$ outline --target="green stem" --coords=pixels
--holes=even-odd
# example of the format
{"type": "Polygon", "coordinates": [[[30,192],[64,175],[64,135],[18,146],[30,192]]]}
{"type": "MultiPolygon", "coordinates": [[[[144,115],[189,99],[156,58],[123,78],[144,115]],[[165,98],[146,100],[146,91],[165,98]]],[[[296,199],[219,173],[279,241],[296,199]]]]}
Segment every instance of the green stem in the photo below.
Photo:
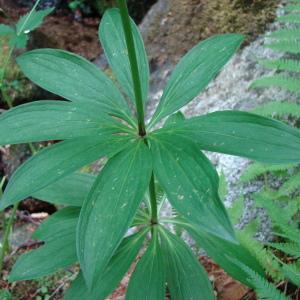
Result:
{"type": "Polygon", "coordinates": [[[120,10],[121,16],[125,37],[131,69],[131,73],[133,81],[137,114],[139,133],[140,136],[145,136],[146,134],[144,115],[144,111],[141,85],[138,67],[137,58],[134,42],[130,18],[127,5],[126,0],[118,0],[118,6],[120,10]]]}
{"type": "Polygon", "coordinates": [[[2,241],[2,247],[0,250],[0,274],[2,273],[5,255],[6,255],[7,251],[9,251],[9,243],[8,241],[9,237],[12,227],[15,217],[19,203],[15,203],[17,204],[14,204],[13,209],[8,222],[5,228],[5,229],[2,241]]]}
{"type": "Polygon", "coordinates": [[[152,172],[149,188],[150,201],[151,207],[151,224],[154,225],[158,223],[157,206],[156,195],[155,186],[155,182],[154,175],[152,172]]]}

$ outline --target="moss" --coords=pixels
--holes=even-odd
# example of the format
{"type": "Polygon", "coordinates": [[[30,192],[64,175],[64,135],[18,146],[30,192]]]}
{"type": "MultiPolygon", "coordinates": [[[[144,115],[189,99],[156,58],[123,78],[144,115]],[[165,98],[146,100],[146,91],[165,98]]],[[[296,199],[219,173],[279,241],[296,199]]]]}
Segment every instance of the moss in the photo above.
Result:
{"type": "Polygon", "coordinates": [[[275,17],[275,13],[278,2],[277,0],[176,0],[172,0],[169,6],[169,11],[167,15],[158,16],[158,18],[147,37],[147,43],[151,49],[150,55],[153,60],[169,59],[176,61],[193,46],[203,39],[215,34],[235,32],[245,34],[247,37],[246,43],[252,40],[259,34],[263,32],[267,24],[271,22],[275,17]]]}

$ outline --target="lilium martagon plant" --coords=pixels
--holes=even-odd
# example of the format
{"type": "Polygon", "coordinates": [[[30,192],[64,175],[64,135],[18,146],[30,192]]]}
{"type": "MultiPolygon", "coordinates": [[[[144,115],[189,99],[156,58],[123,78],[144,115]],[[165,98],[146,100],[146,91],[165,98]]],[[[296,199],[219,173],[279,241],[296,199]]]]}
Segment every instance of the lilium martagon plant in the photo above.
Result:
{"type": "Polygon", "coordinates": [[[240,244],[218,193],[219,178],[216,171],[202,150],[240,156],[267,163],[291,163],[300,162],[300,131],[278,121],[241,111],[221,111],[186,119],[178,111],[202,91],[236,52],[243,40],[243,36],[236,34],[216,35],[202,42],[190,50],[179,62],[168,81],[158,106],[150,122],[145,126],[144,111],[147,102],[149,82],[149,66],[143,42],[137,27],[129,17],[126,2],[118,0],[119,8],[110,9],[105,12],[99,28],[100,41],[121,90],[97,67],[83,58],[69,52],[53,49],[34,50],[17,57],[18,64],[27,77],[41,87],[64,98],[69,101],[37,101],[11,109],[0,116],[0,145],[56,140],[60,142],[43,149],[19,167],[10,179],[0,203],[3,209],[30,196],[65,206],[41,224],[33,236],[45,242],[43,246],[21,256],[13,267],[9,280],[13,281],[35,279],[79,262],[80,272],[65,295],[66,300],[93,300],[104,299],[115,289],[142,249],[145,249],[132,274],[127,291],[126,299],[165,299],[166,286],[173,300],[197,299],[204,300],[214,299],[214,294],[206,272],[189,247],[166,227],[166,223],[172,223],[186,230],[212,258],[232,276],[252,288],[253,284],[241,264],[245,265],[264,277],[262,268],[253,256],[240,244]],[[77,170],[103,157],[109,158],[99,175],[95,177],[77,170]],[[160,211],[161,190],[176,211],[176,217],[161,218],[160,211]],[[136,233],[127,235],[130,227],[136,227],[136,233]],[[134,105],[136,113],[132,113],[127,100],[134,105]],[[157,130],[159,122],[166,119],[164,125],[157,130]]]}

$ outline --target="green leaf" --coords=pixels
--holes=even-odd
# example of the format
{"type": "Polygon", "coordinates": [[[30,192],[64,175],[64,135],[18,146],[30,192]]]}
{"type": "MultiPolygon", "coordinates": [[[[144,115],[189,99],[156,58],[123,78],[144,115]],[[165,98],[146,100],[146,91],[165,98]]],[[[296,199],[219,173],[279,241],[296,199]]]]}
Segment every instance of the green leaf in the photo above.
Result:
{"type": "Polygon", "coordinates": [[[242,35],[236,34],[226,34],[222,35],[216,35],[200,43],[189,51],[181,60],[176,67],[171,76],[164,91],[163,95],[150,123],[153,125],[158,122],[161,118],[165,117],[173,113],[194,99],[200,92],[204,90],[212,79],[218,74],[221,69],[229,60],[239,47],[244,38],[242,35]]]}
{"type": "Polygon", "coordinates": [[[284,196],[286,196],[298,190],[300,186],[300,171],[290,176],[290,177],[287,181],[282,184],[278,191],[278,195],[279,197],[284,196]]]}
{"type": "Polygon", "coordinates": [[[21,17],[16,25],[17,34],[19,35],[23,33],[27,34],[37,28],[41,25],[45,17],[52,13],[54,9],[55,8],[47,8],[49,9],[41,10],[37,11],[33,10],[21,17]]]}
{"type": "Polygon", "coordinates": [[[248,280],[251,280],[252,284],[253,285],[258,297],[258,299],[263,300],[291,300],[291,299],[280,292],[277,288],[262,277],[253,270],[247,266],[242,263],[244,262],[237,261],[233,259],[232,258],[232,263],[235,264],[239,265],[247,274],[248,280]]]}
{"type": "Polygon", "coordinates": [[[126,297],[127,300],[135,299],[144,300],[152,299],[159,300],[165,300],[165,274],[164,261],[162,256],[160,244],[158,238],[157,230],[154,228],[154,234],[152,237],[150,244],[148,248],[137,265],[132,275],[131,276],[127,290],[126,297]]]}
{"type": "Polygon", "coordinates": [[[97,277],[102,273],[122,239],[132,221],[144,194],[149,183],[152,169],[151,155],[143,140],[135,141],[127,148],[109,160],[98,177],[90,193],[86,199],[83,205],[78,226],[77,241],[77,251],[81,267],[88,286],[91,288],[95,282],[97,277]]]}
{"type": "MultiPolygon", "coordinates": [[[[131,68],[122,23],[121,16],[118,9],[107,9],[103,17],[99,29],[99,37],[109,63],[114,73],[127,95],[134,101],[135,97],[134,90],[133,81],[131,73],[131,68]]],[[[138,28],[131,19],[131,25],[137,58],[138,68],[142,91],[142,98],[145,105],[148,96],[149,84],[149,66],[147,56],[142,38],[138,28]]]]}
{"type": "Polygon", "coordinates": [[[14,28],[5,24],[0,24],[0,36],[4,36],[11,35],[15,33],[14,28]]]}
{"type": "Polygon", "coordinates": [[[92,137],[87,137],[64,141],[46,148],[41,151],[29,159],[17,169],[9,181],[0,203],[0,209],[3,209],[31,195],[52,183],[88,164],[104,156],[110,156],[122,150],[127,145],[128,137],[106,135],[98,138],[92,137]]]}
{"type": "Polygon", "coordinates": [[[123,97],[109,78],[99,69],[93,64],[81,57],[66,51],[51,49],[40,49],[27,52],[17,58],[18,64],[27,77],[35,83],[45,89],[69,100],[87,105],[91,102],[97,104],[99,113],[108,113],[124,119],[132,124],[130,110],[123,97]]]}
{"type": "Polygon", "coordinates": [[[168,199],[176,210],[181,214],[187,218],[189,222],[197,225],[200,230],[204,230],[214,235],[224,237],[230,240],[235,240],[233,229],[223,204],[220,199],[218,193],[219,182],[217,173],[210,162],[192,142],[182,137],[176,137],[176,139],[169,135],[160,134],[151,139],[151,149],[153,156],[153,162],[154,172],[159,182],[165,191],[168,199]]]}
{"type": "MultiPolygon", "coordinates": [[[[274,102],[269,102],[252,110],[253,113],[261,115],[267,117],[271,117],[278,116],[276,117],[292,116],[298,118],[300,118],[300,105],[296,103],[290,102],[286,102],[272,101],[274,102]]],[[[300,73],[300,68],[299,70],[300,73]]],[[[299,66],[300,67],[300,63],[299,66]]]]}
{"type": "Polygon", "coordinates": [[[76,250],[76,235],[75,231],[79,213],[79,209],[69,208],[65,208],[47,219],[41,226],[36,233],[36,237],[46,242],[44,245],[37,249],[23,255],[16,262],[10,274],[9,279],[10,282],[14,281],[34,279],[51,274],[60,269],[71,265],[77,261],[76,250]]]}
{"type": "MultiPolygon", "coordinates": [[[[268,59],[260,60],[258,62],[265,67],[271,69],[281,70],[285,71],[296,72],[300,72],[300,61],[299,61],[292,59],[288,59],[285,58],[281,59],[276,59],[272,60],[268,59]]],[[[297,105],[299,104],[294,103],[293,104],[297,105]]],[[[270,102],[273,103],[275,102],[270,102]]]]}
{"type": "Polygon", "coordinates": [[[251,282],[247,278],[245,271],[239,266],[231,263],[233,262],[228,258],[233,258],[244,263],[246,265],[250,267],[254,270],[259,274],[263,275],[264,272],[260,265],[253,255],[244,247],[239,243],[233,243],[224,239],[220,238],[198,230],[194,227],[185,222],[180,225],[188,231],[199,246],[203,248],[212,259],[217,263],[229,274],[236,279],[249,286],[252,287],[251,282]]]}
{"type": "Polygon", "coordinates": [[[161,241],[163,257],[165,264],[168,287],[170,291],[172,300],[211,300],[215,299],[211,284],[205,271],[190,249],[180,238],[161,228],[161,241]]]}
{"type": "Polygon", "coordinates": [[[63,300],[104,300],[117,286],[134,261],[140,250],[144,241],[145,235],[149,229],[147,229],[124,239],[118,248],[102,274],[98,277],[96,281],[95,286],[90,292],[85,283],[84,278],[82,272],[80,272],[75,281],[71,284],[71,288],[67,292],[63,300]]]}
{"type": "Polygon", "coordinates": [[[227,208],[227,211],[231,221],[234,225],[238,224],[242,216],[243,211],[244,207],[244,200],[243,196],[240,196],[239,198],[235,200],[231,207],[227,208]]]}
{"type": "Polygon", "coordinates": [[[24,33],[23,33],[19,35],[15,34],[12,36],[8,43],[10,47],[20,49],[26,48],[26,47],[28,40],[28,36],[24,33]]]}
{"type": "Polygon", "coordinates": [[[300,54],[300,41],[298,40],[281,40],[277,42],[274,42],[271,44],[264,45],[264,47],[277,51],[285,52],[295,54],[300,54]]]}
{"type": "Polygon", "coordinates": [[[280,251],[285,253],[286,254],[294,257],[295,258],[299,258],[300,256],[300,245],[295,243],[289,243],[285,242],[281,243],[277,243],[273,242],[275,243],[268,243],[269,246],[280,251]]]}
{"type": "MultiPolygon", "coordinates": [[[[73,207],[69,206],[71,207],[66,207],[61,209],[49,217],[44,221],[41,224],[33,234],[32,236],[34,239],[38,239],[47,242],[57,239],[60,235],[61,232],[73,231],[74,232],[79,219],[80,209],[79,207],[73,207]]],[[[76,247],[75,243],[74,245],[75,249],[76,247]]]]}
{"type": "Polygon", "coordinates": [[[59,101],[38,101],[19,106],[0,115],[0,145],[24,143],[27,142],[35,142],[49,140],[59,140],[89,136],[99,136],[110,133],[120,133],[121,130],[114,119],[108,116],[102,115],[96,110],[88,110],[82,105],[69,102],[59,101]]]}
{"type": "Polygon", "coordinates": [[[247,167],[247,168],[241,175],[240,179],[242,183],[246,183],[256,179],[259,177],[271,172],[284,171],[293,167],[295,165],[290,164],[276,165],[271,165],[263,164],[256,162],[247,167]]]}
{"type": "Polygon", "coordinates": [[[184,120],[185,120],[185,117],[183,113],[179,111],[176,113],[175,113],[168,117],[164,125],[164,127],[168,126],[169,125],[175,124],[184,120]]]}
{"type": "Polygon", "coordinates": [[[283,264],[282,266],[282,270],[287,279],[293,283],[298,287],[300,287],[300,270],[299,265],[296,264],[298,263],[295,263],[291,264],[283,264]]]}
{"type": "Polygon", "coordinates": [[[52,203],[62,205],[67,205],[81,207],[85,198],[88,194],[94,182],[96,177],[94,175],[83,173],[74,173],[63,178],[57,181],[34,193],[31,196],[38,199],[52,203]]]}
{"type": "Polygon", "coordinates": [[[167,134],[177,139],[182,136],[191,140],[196,143],[203,150],[218,152],[245,157],[267,163],[285,164],[286,163],[296,163],[300,162],[300,134],[298,130],[278,121],[245,112],[237,111],[220,111],[201,116],[188,119],[179,124],[175,124],[171,127],[163,128],[152,133],[156,137],[167,134]]]}
{"type": "Polygon", "coordinates": [[[252,83],[251,88],[260,88],[275,87],[289,91],[295,93],[300,94],[300,87],[299,89],[300,80],[297,79],[292,77],[288,77],[287,75],[283,75],[279,74],[280,75],[267,76],[256,80],[252,83]]]}
{"type": "Polygon", "coordinates": [[[298,14],[290,14],[288,15],[282,16],[277,18],[277,19],[279,22],[294,23],[300,23],[300,15],[298,14]]]}
{"type": "Polygon", "coordinates": [[[266,37],[271,38],[272,38],[280,40],[290,40],[299,39],[300,37],[300,30],[297,28],[282,28],[284,29],[280,29],[273,32],[269,35],[266,37]]]}

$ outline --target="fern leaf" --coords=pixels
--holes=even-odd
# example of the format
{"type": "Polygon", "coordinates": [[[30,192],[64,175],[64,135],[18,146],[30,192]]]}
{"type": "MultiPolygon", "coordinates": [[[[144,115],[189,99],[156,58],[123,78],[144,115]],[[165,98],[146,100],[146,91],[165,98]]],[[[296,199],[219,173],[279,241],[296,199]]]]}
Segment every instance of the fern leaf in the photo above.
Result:
{"type": "Polygon", "coordinates": [[[276,225],[280,228],[281,232],[276,232],[275,234],[279,236],[283,237],[299,245],[300,248],[300,230],[295,227],[291,226],[285,224],[279,220],[273,220],[276,225]]]}
{"type": "Polygon", "coordinates": [[[228,208],[228,213],[231,221],[234,225],[238,223],[242,215],[243,210],[244,206],[244,200],[242,196],[235,200],[231,207],[228,208]]]}
{"type": "Polygon", "coordinates": [[[300,80],[299,80],[289,77],[281,75],[273,75],[275,76],[263,77],[254,81],[251,86],[251,88],[272,87],[276,87],[281,88],[287,90],[291,92],[296,92],[294,93],[300,94],[300,80]]]}
{"type": "Polygon", "coordinates": [[[299,60],[287,59],[279,59],[271,60],[268,59],[264,60],[259,60],[258,62],[265,67],[270,69],[274,69],[282,71],[296,72],[300,72],[300,62],[299,60]]]}
{"type": "Polygon", "coordinates": [[[299,12],[300,10],[300,5],[288,5],[285,7],[285,11],[288,12],[299,12]]]}
{"type": "Polygon", "coordinates": [[[281,196],[289,195],[290,194],[294,192],[299,189],[300,189],[300,171],[290,177],[280,188],[278,191],[278,195],[281,196]]]}
{"type": "Polygon", "coordinates": [[[249,275],[249,278],[253,284],[254,287],[258,297],[258,299],[265,300],[291,300],[290,298],[286,296],[277,289],[274,285],[270,283],[247,266],[243,264],[240,263],[240,267],[249,275]]]}
{"type": "Polygon", "coordinates": [[[283,280],[284,278],[280,265],[277,260],[275,260],[272,252],[265,248],[262,244],[243,232],[237,232],[237,236],[242,246],[246,248],[252,253],[269,276],[275,280],[283,280]]]}
{"type": "MultiPolygon", "coordinates": [[[[259,192],[261,193],[257,193],[254,197],[255,203],[259,206],[257,207],[262,207],[266,209],[268,214],[271,218],[273,225],[279,227],[279,228],[284,234],[288,233],[288,236],[292,231],[298,229],[294,226],[290,224],[291,220],[291,217],[289,213],[289,210],[286,210],[276,205],[272,198],[270,199],[268,192],[259,192]]],[[[291,236],[294,237],[294,235],[291,236]]]]}
{"type": "Polygon", "coordinates": [[[300,39],[300,29],[297,29],[294,28],[290,29],[280,29],[271,33],[271,34],[266,37],[271,38],[272,38],[280,40],[291,40],[300,39]]]}
{"type": "Polygon", "coordinates": [[[282,270],[286,278],[293,283],[298,287],[300,287],[300,271],[299,264],[298,266],[295,262],[294,264],[283,264],[282,266],[282,270]]]}
{"type": "Polygon", "coordinates": [[[299,54],[300,52],[300,41],[296,40],[282,40],[280,41],[271,43],[271,44],[264,45],[264,47],[277,51],[285,52],[295,54],[299,54]]]}
{"type": "MultiPolygon", "coordinates": [[[[240,178],[240,179],[242,183],[246,183],[256,179],[261,176],[267,173],[271,172],[284,171],[294,166],[290,164],[274,165],[270,165],[259,163],[252,163],[242,174],[240,178]]],[[[300,115],[300,106],[299,108],[299,117],[300,115]]],[[[257,113],[256,109],[253,112],[257,113]]]]}
{"type": "Polygon", "coordinates": [[[269,246],[278,250],[285,253],[286,254],[291,256],[295,258],[299,258],[300,256],[300,246],[299,244],[291,243],[268,243],[269,246]]]}
{"type": "MultiPolygon", "coordinates": [[[[300,117],[300,105],[290,102],[285,102],[273,101],[275,102],[270,102],[258,107],[251,111],[254,113],[264,116],[269,117],[273,117],[278,116],[276,117],[292,116],[298,118],[300,117]]],[[[286,165],[287,169],[292,167],[296,165],[286,165]]],[[[284,165],[281,166],[284,168],[284,165]]]]}
{"type": "Polygon", "coordinates": [[[277,18],[277,19],[279,22],[290,23],[300,23],[300,15],[298,14],[287,14],[289,15],[282,16],[277,18]]]}

